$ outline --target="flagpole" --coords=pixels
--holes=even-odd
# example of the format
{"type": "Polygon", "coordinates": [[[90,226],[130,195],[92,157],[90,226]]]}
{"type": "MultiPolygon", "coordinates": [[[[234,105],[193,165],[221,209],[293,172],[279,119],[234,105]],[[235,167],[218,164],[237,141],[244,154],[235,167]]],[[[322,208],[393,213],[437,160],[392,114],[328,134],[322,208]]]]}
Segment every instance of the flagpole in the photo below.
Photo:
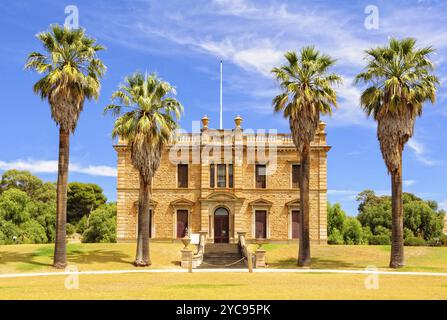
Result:
{"type": "Polygon", "coordinates": [[[223,111],[223,107],[222,90],[222,78],[223,74],[222,59],[220,62],[220,128],[222,131],[223,127],[223,117],[222,115],[223,111]]]}

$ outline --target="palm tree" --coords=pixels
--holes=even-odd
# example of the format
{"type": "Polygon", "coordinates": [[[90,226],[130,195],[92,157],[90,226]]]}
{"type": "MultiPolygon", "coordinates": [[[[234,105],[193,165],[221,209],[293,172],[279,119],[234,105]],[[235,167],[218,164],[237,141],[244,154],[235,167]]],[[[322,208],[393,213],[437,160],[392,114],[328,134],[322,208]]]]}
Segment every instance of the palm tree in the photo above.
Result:
{"type": "Polygon", "coordinates": [[[70,133],[74,133],[80,113],[83,109],[85,99],[98,99],[100,88],[100,79],[105,72],[106,68],[97,56],[97,52],[105,48],[97,44],[95,39],[88,37],[83,29],[70,29],[55,25],[51,25],[49,31],[39,33],[37,37],[44,47],[45,53],[33,52],[29,55],[25,67],[44,75],[33,87],[34,92],[43,99],[47,99],[50,105],[52,118],[59,127],[59,152],[57,190],[57,204],[56,233],[54,259],[54,267],[63,269],[66,265],[66,247],[65,243],[66,229],[67,187],[69,157],[69,139],[70,133]]]}
{"type": "Polygon", "coordinates": [[[293,51],[285,53],[286,64],[278,68],[273,68],[272,71],[283,92],[274,98],[272,102],[275,112],[282,112],[284,117],[288,119],[293,140],[301,160],[301,167],[299,180],[300,194],[300,217],[301,231],[299,242],[298,266],[309,266],[311,262],[309,226],[309,188],[310,166],[310,145],[314,138],[320,121],[320,114],[332,114],[332,106],[337,107],[336,93],[332,86],[342,83],[342,79],[337,75],[327,71],[336,62],[330,57],[321,53],[312,46],[301,48],[300,55],[293,51]]]}
{"type": "Polygon", "coordinates": [[[372,116],[378,123],[377,134],[382,154],[389,173],[391,177],[392,191],[392,246],[390,264],[390,268],[398,268],[404,266],[403,221],[402,182],[402,155],[404,146],[413,135],[416,117],[421,115],[424,102],[428,101],[435,102],[436,87],[439,81],[432,73],[434,66],[428,56],[435,50],[430,47],[416,48],[416,39],[407,38],[402,40],[391,39],[387,46],[367,50],[368,63],[364,71],[357,75],[356,82],[363,82],[369,85],[362,93],[360,102],[363,109],[368,116],[372,116]]]}
{"type": "Polygon", "coordinates": [[[130,151],[132,164],[139,172],[140,187],[138,213],[138,233],[136,257],[134,266],[147,266],[151,264],[149,253],[149,208],[152,184],[152,179],[159,166],[163,148],[172,141],[172,137],[178,126],[176,121],[183,110],[182,105],[174,98],[175,90],[170,84],[159,79],[155,74],[147,75],[138,72],[125,79],[125,83],[112,95],[112,103],[105,108],[105,112],[111,111],[114,116],[118,117],[115,122],[112,134],[114,138],[119,137],[127,141],[130,151]],[[123,112],[123,108],[128,111],[123,112]]]}

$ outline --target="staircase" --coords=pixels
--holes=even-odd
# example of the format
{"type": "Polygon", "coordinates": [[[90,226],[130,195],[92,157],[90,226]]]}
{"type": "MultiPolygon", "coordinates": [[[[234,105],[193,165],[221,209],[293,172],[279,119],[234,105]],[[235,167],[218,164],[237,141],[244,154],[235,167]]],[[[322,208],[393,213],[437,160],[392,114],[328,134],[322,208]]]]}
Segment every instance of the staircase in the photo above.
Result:
{"type": "Polygon", "coordinates": [[[198,267],[199,269],[224,268],[239,269],[244,268],[248,268],[243,260],[236,263],[235,262],[243,258],[239,250],[238,244],[218,244],[206,244],[202,264],[198,267]]]}

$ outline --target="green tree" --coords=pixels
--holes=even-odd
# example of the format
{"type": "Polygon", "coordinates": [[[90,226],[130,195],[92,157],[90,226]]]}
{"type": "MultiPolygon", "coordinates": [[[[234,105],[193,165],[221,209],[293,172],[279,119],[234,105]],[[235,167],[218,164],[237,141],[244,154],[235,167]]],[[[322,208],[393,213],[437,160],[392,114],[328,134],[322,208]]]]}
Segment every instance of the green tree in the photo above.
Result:
{"type": "Polygon", "coordinates": [[[92,212],[89,218],[88,227],[85,231],[82,236],[82,241],[87,243],[92,242],[116,242],[116,204],[112,203],[112,204],[103,205],[92,212]]]}
{"type": "Polygon", "coordinates": [[[361,223],[356,218],[352,217],[348,217],[345,221],[345,224],[343,230],[344,230],[343,234],[345,244],[355,244],[355,245],[363,243],[363,231],[361,223]]]}
{"type": "Polygon", "coordinates": [[[0,194],[0,218],[6,221],[9,221],[17,225],[25,222],[31,218],[32,212],[36,209],[34,204],[30,198],[25,192],[18,189],[8,189],[0,194]]]}
{"type": "Polygon", "coordinates": [[[151,183],[154,175],[159,166],[163,149],[169,143],[173,141],[172,137],[178,127],[176,119],[180,117],[183,107],[174,97],[175,91],[174,87],[158,78],[155,74],[147,75],[138,72],[125,79],[125,83],[112,96],[113,103],[105,108],[106,112],[110,111],[113,115],[117,116],[112,133],[113,137],[119,137],[127,141],[130,151],[132,164],[138,170],[140,183],[138,215],[138,234],[135,266],[147,266],[151,264],[149,252],[149,206],[151,194],[151,183]],[[125,114],[121,111],[125,109],[125,114]]]}
{"type": "Polygon", "coordinates": [[[103,191],[101,187],[97,185],[92,183],[87,183],[73,182],[68,184],[67,203],[67,221],[72,224],[77,224],[83,216],[87,216],[94,210],[107,202],[107,198],[104,196],[103,191]]]}
{"type": "Polygon", "coordinates": [[[328,235],[330,236],[335,228],[339,231],[343,233],[343,230],[346,218],[346,213],[342,209],[340,203],[336,203],[332,206],[329,202],[328,205],[328,235]]]}
{"type": "Polygon", "coordinates": [[[54,262],[55,268],[64,268],[66,264],[66,246],[65,242],[66,230],[67,190],[69,158],[69,137],[75,130],[79,117],[84,105],[85,99],[97,99],[100,91],[100,80],[106,69],[102,62],[97,57],[97,52],[105,48],[97,44],[95,40],[85,35],[84,29],[70,29],[56,25],[52,25],[49,31],[39,33],[37,37],[44,47],[45,53],[33,52],[29,55],[25,67],[44,75],[34,86],[34,92],[43,99],[47,99],[51,108],[51,116],[59,127],[59,151],[57,189],[57,205],[56,232],[54,262]]]}
{"type": "Polygon", "coordinates": [[[37,243],[35,244],[47,243],[48,239],[44,227],[35,220],[29,220],[25,222],[20,226],[21,231],[20,234],[20,238],[22,243],[37,243]]]}
{"type": "Polygon", "coordinates": [[[12,244],[19,243],[21,242],[19,238],[20,234],[21,236],[22,231],[18,226],[11,221],[7,221],[0,218],[0,244],[4,245],[7,244],[12,244]]]}
{"type": "MultiPolygon", "coordinates": [[[[415,237],[419,237],[428,241],[433,240],[440,237],[442,233],[444,212],[441,210],[434,210],[439,207],[435,201],[426,201],[410,193],[403,193],[404,229],[404,238],[415,237]]],[[[391,208],[391,197],[387,196],[377,196],[371,191],[361,193],[357,199],[360,201],[358,219],[365,227],[369,227],[374,235],[382,235],[390,236],[392,227],[391,208]],[[368,196],[363,195],[368,194],[368,196]]]]}
{"type": "Polygon", "coordinates": [[[3,172],[0,184],[0,193],[4,191],[8,190],[12,188],[21,190],[25,192],[31,199],[46,202],[55,199],[56,195],[55,191],[55,187],[53,183],[44,183],[41,179],[36,176],[32,175],[29,171],[10,170],[3,172]]]}
{"type": "Polygon", "coordinates": [[[404,266],[403,212],[402,191],[402,155],[404,146],[413,135],[416,118],[422,114],[423,104],[427,101],[434,103],[436,91],[439,80],[432,73],[434,67],[429,55],[435,50],[430,47],[416,48],[416,39],[407,38],[403,40],[391,39],[387,46],[371,49],[366,51],[369,58],[368,63],[364,71],[357,75],[357,82],[362,81],[369,85],[362,93],[360,102],[364,110],[369,116],[373,116],[378,123],[377,134],[383,158],[391,176],[392,192],[392,242],[390,262],[390,267],[397,268],[404,266]]]}
{"type": "Polygon", "coordinates": [[[404,226],[410,230],[414,236],[419,237],[425,240],[429,240],[440,237],[442,235],[443,223],[443,215],[438,213],[432,209],[429,203],[422,201],[412,201],[404,204],[404,226]]]}
{"type": "Polygon", "coordinates": [[[301,161],[301,167],[299,180],[300,194],[300,217],[301,233],[299,240],[298,265],[303,266],[309,266],[311,262],[309,227],[309,188],[310,166],[310,145],[313,140],[318,129],[321,114],[332,114],[332,107],[336,105],[336,93],[333,87],[341,82],[341,78],[337,75],[329,72],[329,68],[333,66],[335,62],[331,57],[322,54],[312,46],[301,48],[300,55],[292,51],[285,53],[286,62],[283,66],[271,69],[283,92],[276,96],[272,102],[275,112],[282,112],[284,117],[288,119],[292,137],[301,161]]]}

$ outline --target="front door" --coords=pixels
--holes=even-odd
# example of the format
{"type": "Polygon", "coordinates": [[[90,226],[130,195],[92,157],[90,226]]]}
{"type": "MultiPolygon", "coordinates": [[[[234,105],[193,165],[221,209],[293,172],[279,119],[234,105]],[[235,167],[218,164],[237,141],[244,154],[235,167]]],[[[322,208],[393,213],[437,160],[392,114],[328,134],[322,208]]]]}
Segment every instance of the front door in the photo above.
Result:
{"type": "Polygon", "coordinates": [[[216,210],[214,216],[214,242],[217,243],[228,243],[229,241],[229,213],[227,209],[221,207],[216,210]]]}

